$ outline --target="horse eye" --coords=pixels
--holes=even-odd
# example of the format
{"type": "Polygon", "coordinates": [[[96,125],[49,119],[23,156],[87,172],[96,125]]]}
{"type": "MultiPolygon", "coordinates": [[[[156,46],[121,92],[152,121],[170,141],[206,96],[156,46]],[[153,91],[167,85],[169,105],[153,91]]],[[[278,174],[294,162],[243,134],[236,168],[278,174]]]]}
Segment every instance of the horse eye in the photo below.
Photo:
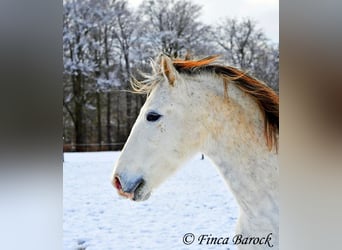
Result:
{"type": "Polygon", "coordinates": [[[155,112],[149,112],[146,117],[147,121],[153,122],[158,120],[162,115],[159,114],[155,112]]]}

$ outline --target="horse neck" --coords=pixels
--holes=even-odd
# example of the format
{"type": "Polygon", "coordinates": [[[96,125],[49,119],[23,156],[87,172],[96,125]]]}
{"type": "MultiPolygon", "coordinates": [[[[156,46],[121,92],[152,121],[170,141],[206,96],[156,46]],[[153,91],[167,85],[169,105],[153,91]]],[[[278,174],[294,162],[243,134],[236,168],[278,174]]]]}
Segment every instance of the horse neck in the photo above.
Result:
{"type": "Polygon", "coordinates": [[[203,128],[207,131],[202,150],[216,165],[230,187],[241,209],[241,217],[247,217],[251,226],[253,219],[256,225],[270,225],[264,227],[276,227],[278,219],[278,206],[277,202],[278,190],[278,177],[277,156],[273,149],[271,153],[266,145],[264,133],[264,125],[263,118],[258,106],[252,98],[240,90],[231,82],[228,86],[228,98],[223,98],[223,79],[211,77],[207,79],[203,76],[202,81],[203,86],[199,92],[203,100],[201,111],[200,111],[203,128]]]}

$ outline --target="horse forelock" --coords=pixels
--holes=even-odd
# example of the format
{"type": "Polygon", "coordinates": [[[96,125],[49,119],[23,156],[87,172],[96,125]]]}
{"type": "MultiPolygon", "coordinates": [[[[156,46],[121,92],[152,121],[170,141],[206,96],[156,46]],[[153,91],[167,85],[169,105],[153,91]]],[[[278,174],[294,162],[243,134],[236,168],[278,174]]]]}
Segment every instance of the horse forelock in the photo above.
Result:
{"type": "Polygon", "coordinates": [[[279,118],[279,96],[272,89],[262,82],[256,79],[244,72],[236,68],[213,63],[220,57],[217,55],[210,56],[199,60],[189,60],[173,59],[172,61],[173,70],[165,63],[164,57],[162,54],[162,58],[156,61],[152,61],[153,75],[144,75],[146,80],[141,82],[133,81],[132,87],[136,92],[148,94],[165,75],[169,79],[169,84],[173,86],[175,81],[172,70],[176,71],[181,74],[197,75],[201,73],[210,73],[215,74],[223,78],[224,88],[224,96],[227,96],[227,82],[232,82],[242,91],[252,97],[258,105],[263,116],[264,122],[264,132],[267,145],[270,151],[274,146],[278,150],[279,118]]]}

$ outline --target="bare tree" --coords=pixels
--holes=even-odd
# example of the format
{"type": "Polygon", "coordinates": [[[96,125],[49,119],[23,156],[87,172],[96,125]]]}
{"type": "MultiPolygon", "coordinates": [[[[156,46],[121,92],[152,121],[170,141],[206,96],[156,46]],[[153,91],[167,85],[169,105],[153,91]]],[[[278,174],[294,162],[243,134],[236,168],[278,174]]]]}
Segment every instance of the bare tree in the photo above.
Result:
{"type": "Polygon", "coordinates": [[[153,51],[161,51],[171,56],[176,57],[186,53],[188,50],[192,50],[194,45],[203,42],[202,35],[208,31],[209,26],[205,25],[198,20],[201,14],[201,6],[187,0],[162,0],[158,1],[146,0],[141,4],[141,15],[143,16],[144,26],[143,34],[144,32],[143,40],[148,48],[153,51]]]}
{"type": "Polygon", "coordinates": [[[270,44],[263,31],[257,28],[256,22],[249,19],[240,20],[227,18],[217,25],[213,34],[217,43],[222,49],[225,59],[231,64],[244,70],[266,82],[268,84],[278,90],[278,59],[277,50],[274,46],[270,44]]]}
{"type": "MultiPolygon", "coordinates": [[[[132,63],[131,54],[132,48],[134,44],[138,39],[138,35],[139,25],[136,24],[139,23],[139,16],[128,8],[128,2],[120,0],[116,2],[113,6],[113,12],[115,13],[113,34],[117,42],[118,48],[120,52],[122,60],[120,60],[121,69],[122,77],[122,82],[125,88],[129,89],[130,84],[132,63]]],[[[132,92],[126,92],[126,116],[127,125],[129,132],[133,124],[134,118],[135,120],[132,104],[132,92]]]]}
{"type": "Polygon", "coordinates": [[[94,70],[94,66],[92,62],[89,58],[88,49],[89,51],[89,43],[86,42],[86,37],[91,27],[83,18],[88,12],[84,5],[76,5],[75,2],[69,2],[65,5],[64,12],[63,42],[64,46],[64,73],[70,76],[72,98],[68,101],[64,99],[63,101],[63,105],[70,115],[73,121],[75,130],[75,138],[78,151],[83,151],[82,147],[86,142],[85,108],[86,100],[86,95],[85,78],[94,70]],[[73,108],[70,107],[70,102],[73,101],[73,108]]]}
{"type": "Polygon", "coordinates": [[[279,92],[279,50],[278,45],[268,44],[268,46],[267,47],[263,49],[258,58],[258,63],[253,64],[253,69],[252,69],[254,76],[262,80],[275,90],[277,92],[279,92]]]}
{"type": "Polygon", "coordinates": [[[113,69],[114,62],[113,55],[111,48],[113,41],[111,30],[113,26],[111,22],[114,12],[110,11],[110,1],[106,0],[101,0],[97,1],[93,0],[83,0],[65,1],[64,6],[63,47],[64,49],[64,74],[66,79],[70,76],[70,81],[64,80],[64,88],[67,93],[65,96],[70,97],[64,99],[63,103],[64,107],[68,112],[74,124],[76,149],[79,151],[83,150],[89,136],[87,130],[87,122],[92,122],[91,110],[97,110],[97,141],[101,146],[102,140],[102,93],[106,93],[110,89],[118,84],[115,73],[113,69]],[[95,98],[95,108],[93,104],[95,98]]]}

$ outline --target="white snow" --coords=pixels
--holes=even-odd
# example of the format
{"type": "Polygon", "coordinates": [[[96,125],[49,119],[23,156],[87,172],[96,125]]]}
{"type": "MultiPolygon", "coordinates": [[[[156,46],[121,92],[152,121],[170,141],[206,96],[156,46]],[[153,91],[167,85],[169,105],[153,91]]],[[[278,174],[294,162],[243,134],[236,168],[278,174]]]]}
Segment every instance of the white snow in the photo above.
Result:
{"type": "Polygon", "coordinates": [[[72,250],[91,250],[158,249],[162,250],[171,249],[226,249],[235,250],[235,245],[199,245],[197,239],[202,234],[210,234],[214,237],[231,237],[235,235],[236,220],[239,212],[236,202],[223,179],[208,159],[200,160],[200,155],[198,155],[153,192],[149,200],[142,202],[135,202],[119,197],[110,182],[110,176],[119,152],[98,152],[94,153],[65,153],[64,157],[63,224],[64,237],[63,242],[63,249],[72,250]],[[183,244],[183,235],[192,232],[196,238],[194,244],[188,245],[183,244]]]}

